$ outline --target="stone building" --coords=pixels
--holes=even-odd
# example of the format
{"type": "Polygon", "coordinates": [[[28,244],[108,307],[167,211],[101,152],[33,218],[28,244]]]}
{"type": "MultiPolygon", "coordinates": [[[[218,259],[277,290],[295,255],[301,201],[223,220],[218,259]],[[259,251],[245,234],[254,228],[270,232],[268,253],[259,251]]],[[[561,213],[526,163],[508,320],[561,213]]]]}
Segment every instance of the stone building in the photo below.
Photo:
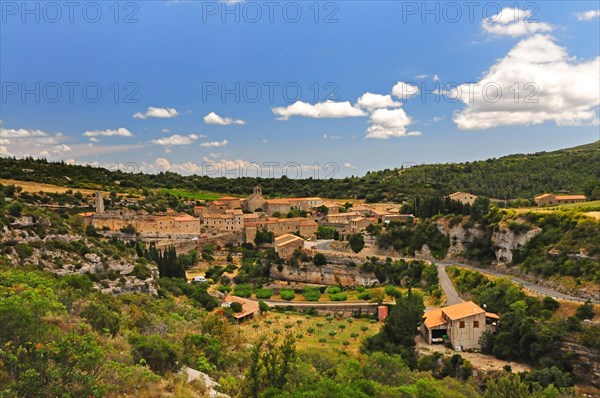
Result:
{"type": "Polygon", "coordinates": [[[436,309],[429,311],[424,314],[425,319],[420,328],[420,332],[425,341],[430,344],[450,342],[454,349],[462,351],[481,348],[480,343],[480,339],[484,332],[490,328],[495,327],[495,322],[499,319],[498,315],[487,312],[473,302],[471,301],[436,309]]]}
{"type": "Polygon", "coordinates": [[[285,259],[289,259],[293,254],[295,250],[304,248],[304,239],[292,234],[284,234],[274,239],[274,247],[275,251],[281,258],[285,259]]]}
{"type": "Polygon", "coordinates": [[[468,204],[472,205],[478,196],[470,193],[462,192],[459,191],[452,194],[448,196],[451,200],[457,201],[462,203],[463,204],[468,204]]]}
{"type": "Polygon", "coordinates": [[[548,194],[544,194],[534,198],[536,205],[541,207],[546,206],[554,206],[564,204],[585,202],[588,199],[583,195],[560,195],[548,194]]]}
{"type": "Polygon", "coordinates": [[[253,190],[252,195],[248,196],[243,202],[243,209],[247,211],[253,212],[259,209],[264,209],[265,204],[265,200],[262,194],[262,189],[257,185],[253,190]]]}

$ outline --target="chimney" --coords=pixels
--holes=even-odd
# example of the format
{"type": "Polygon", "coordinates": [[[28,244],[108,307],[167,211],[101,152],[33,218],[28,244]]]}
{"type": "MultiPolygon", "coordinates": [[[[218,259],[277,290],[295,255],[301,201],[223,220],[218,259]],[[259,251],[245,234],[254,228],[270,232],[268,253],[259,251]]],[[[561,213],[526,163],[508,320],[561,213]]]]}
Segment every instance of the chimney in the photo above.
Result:
{"type": "Polygon", "coordinates": [[[95,200],[95,204],[96,214],[100,214],[104,213],[104,204],[103,200],[102,191],[97,191],[96,194],[95,200]]]}
{"type": "Polygon", "coordinates": [[[378,318],[379,322],[382,322],[387,318],[388,314],[388,307],[384,305],[380,305],[379,307],[378,305],[378,318]]]}

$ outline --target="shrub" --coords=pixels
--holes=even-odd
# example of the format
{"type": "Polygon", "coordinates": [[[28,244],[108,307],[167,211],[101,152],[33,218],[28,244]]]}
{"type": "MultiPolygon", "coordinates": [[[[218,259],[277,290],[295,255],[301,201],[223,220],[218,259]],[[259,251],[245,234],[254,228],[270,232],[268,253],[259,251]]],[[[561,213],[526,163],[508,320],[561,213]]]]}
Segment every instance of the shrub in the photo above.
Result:
{"type": "Polygon", "coordinates": [[[255,292],[255,297],[258,299],[270,299],[273,294],[273,293],[272,289],[257,289],[255,292]]]}
{"type": "Polygon", "coordinates": [[[371,299],[371,296],[369,292],[363,292],[358,295],[358,299],[362,300],[366,300],[367,301],[371,299]]]}
{"type": "Polygon", "coordinates": [[[15,246],[15,250],[19,256],[19,258],[23,260],[27,258],[32,256],[33,252],[33,248],[28,244],[24,243],[20,243],[15,246]]]}
{"type": "Polygon", "coordinates": [[[327,264],[327,260],[325,256],[321,253],[316,253],[314,256],[313,261],[316,266],[323,266],[327,264]]]}
{"type": "Polygon", "coordinates": [[[246,298],[250,297],[252,293],[252,289],[250,285],[246,284],[241,284],[236,286],[233,292],[234,295],[237,296],[241,297],[246,298]]]}
{"type": "Polygon", "coordinates": [[[280,291],[280,296],[283,300],[290,301],[294,299],[295,297],[295,293],[293,290],[289,289],[285,289],[280,291]]]}
{"type": "Polygon", "coordinates": [[[232,302],[230,306],[230,308],[236,313],[238,313],[242,312],[243,308],[242,304],[238,302],[232,302]]]}
{"type": "Polygon", "coordinates": [[[136,264],[131,274],[132,275],[141,280],[145,280],[151,277],[152,273],[150,269],[145,265],[141,264],[136,264]]]}
{"type": "Polygon", "coordinates": [[[346,301],[347,299],[347,295],[343,293],[338,293],[334,294],[329,294],[329,299],[332,301],[346,301]]]}
{"type": "Polygon", "coordinates": [[[130,342],[132,346],[133,357],[135,362],[139,362],[143,359],[155,373],[163,374],[169,371],[177,371],[177,365],[180,355],[175,344],[169,342],[158,335],[152,335],[148,336],[142,335],[138,335],[130,338],[130,342]]]}
{"type": "Polygon", "coordinates": [[[318,301],[320,298],[321,294],[319,290],[315,288],[307,287],[306,286],[303,290],[303,295],[307,302],[308,301],[318,301]]]}
{"type": "Polygon", "coordinates": [[[326,292],[329,294],[336,294],[341,292],[341,288],[337,286],[331,286],[327,288],[326,292]]]}

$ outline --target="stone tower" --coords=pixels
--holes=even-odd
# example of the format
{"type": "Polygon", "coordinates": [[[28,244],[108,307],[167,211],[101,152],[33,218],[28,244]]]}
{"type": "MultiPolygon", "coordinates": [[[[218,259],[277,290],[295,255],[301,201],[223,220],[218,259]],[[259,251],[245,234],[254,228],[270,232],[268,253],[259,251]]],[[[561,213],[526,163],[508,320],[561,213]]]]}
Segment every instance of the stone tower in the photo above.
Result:
{"type": "Polygon", "coordinates": [[[95,197],[95,204],[96,214],[100,214],[104,213],[104,204],[103,200],[102,191],[97,191],[95,197]]]}

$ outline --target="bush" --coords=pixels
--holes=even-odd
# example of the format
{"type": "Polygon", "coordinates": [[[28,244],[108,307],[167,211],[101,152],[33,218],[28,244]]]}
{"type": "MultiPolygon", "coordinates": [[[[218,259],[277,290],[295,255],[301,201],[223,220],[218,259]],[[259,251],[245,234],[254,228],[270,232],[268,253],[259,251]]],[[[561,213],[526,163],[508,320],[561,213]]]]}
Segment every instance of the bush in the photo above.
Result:
{"type": "Polygon", "coordinates": [[[250,285],[246,284],[241,284],[236,286],[233,292],[234,295],[239,297],[246,298],[250,297],[252,293],[252,289],[250,285]]]}
{"type": "Polygon", "coordinates": [[[171,371],[177,371],[177,365],[180,355],[176,345],[164,339],[158,335],[152,335],[148,336],[142,335],[138,335],[130,338],[130,342],[132,346],[132,353],[135,362],[145,361],[154,372],[161,374],[171,371]]]}
{"type": "Polygon", "coordinates": [[[371,299],[371,296],[369,292],[363,292],[358,295],[358,299],[362,300],[366,300],[367,301],[371,299]]]}
{"type": "Polygon", "coordinates": [[[136,264],[133,270],[130,275],[132,275],[141,280],[145,280],[151,277],[152,273],[150,269],[145,265],[141,264],[136,264]]]}
{"type": "Polygon", "coordinates": [[[255,297],[258,299],[269,299],[272,297],[273,293],[272,289],[257,289],[255,292],[255,297]]]}
{"type": "Polygon", "coordinates": [[[583,305],[579,306],[576,310],[575,316],[580,319],[582,320],[586,319],[590,319],[591,320],[594,316],[595,314],[593,306],[590,301],[591,300],[587,300],[583,305]]]}
{"type": "Polygon", "coordinates": [[[33,252],[33,248],[28,244],[24,243],[20,243],[15,246],[15,250],[19,256],[19,258],[23,260],[27,258],[32,256],[33,252]]]}
{"type": "Polygon", "coordinates": [[[86,319],[95,330],[101,332],[108,332],[112,337],[116,336],[120,328],[121,318],[120,314],[108,308],[107,306],[95,303],[92,303],[85,308],[80,314],[84,319],[86,319]]]}
{"type": "Polygon", "coordinates": [[[294,299],[295,297],[295,293],[293,290],[289,289],[285,289],[280,291],[280,296],[283,300],[290,301],[294,299]]]}
{"type": "Polygon", "coordinates": [[[332,301],[346,301],[347,299],[347,295],[343,293],[338,293],[334,294],[329,294],[329,299],[332,301]]]}
{"type": "Polygon", "coordinates": [[[327,260],[325,256],[321,253],[316,253],[314,256],[314,257],[313,261],[316,266],[323,266],[327,264],[327,260]]]}
{"type": "Polygon", "coordinates": [[[303,290],[303,295],[306,301],[318,301],[320,298],[321,294],[319,290],[315,288],[307,287],[306,286],[303,290]]]}
{"type": "Polygon", "coordinates": [[[341,288],[337,286],[331,286],[327,288],[326,293],[331,294],[336,294],[341,292],[341,288]]]}
{"type": "Polygon", "coordinates": [[[238,302],[232,302],[230,306],[230,308],[236,313],[238,313],[242,312],[243,308],[242,304],[238,302]]]}

